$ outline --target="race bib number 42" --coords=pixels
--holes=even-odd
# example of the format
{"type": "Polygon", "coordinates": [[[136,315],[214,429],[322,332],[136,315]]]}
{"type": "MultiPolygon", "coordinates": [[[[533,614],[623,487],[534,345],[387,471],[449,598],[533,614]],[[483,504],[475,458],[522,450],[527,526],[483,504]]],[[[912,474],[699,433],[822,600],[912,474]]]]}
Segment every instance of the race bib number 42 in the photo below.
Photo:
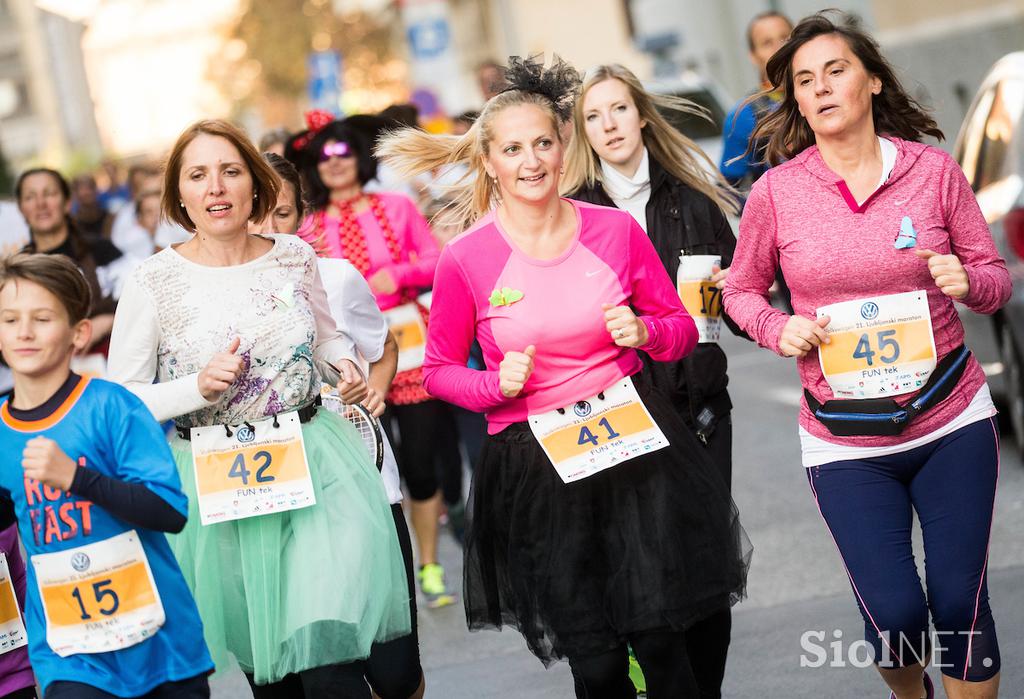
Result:
{"type": "Polygon", "coordinates": [[[31,561],[34,568],[46,622],[47,642],[56,654],[63,657],[79,653],[97,653],[118,650],[137,644],[154,635],[165,622],[165,613],[145,552],[135,531],[129,531],[102,541],[62,551],[32,556],[31,561]]]}
{"type": "Polygon", "coordinates": [[[579,401],[565,408],[563,413],[556,410],[529,417],[529,426],[562,480],[567,483],[582,479],[631,459],[668,446],[668,440],[654,421],[637,393],[631,379],[627,377],[607,389],[601,394],[579,401]]]}
{"type": "Polygon", "coordinates": [[[936,366],[936,352],[927,295],[923,290],[832,304],[817,309],[817,317],[830,316],[828,331],[830,343],[819,346],[820,366],[836,398],[872,398],[905,394],[920,390],[936,366]]]}
{"type": "Polygon", "coordinates": [[[274,427],[272,418],[233,428],[230,437],[222,425],[191,429],[191,441],[201,523],[205,525],[307,507],[316,503],[302,436],[300,421],[295,411],[277,416],[278,427],[274,427]]]}

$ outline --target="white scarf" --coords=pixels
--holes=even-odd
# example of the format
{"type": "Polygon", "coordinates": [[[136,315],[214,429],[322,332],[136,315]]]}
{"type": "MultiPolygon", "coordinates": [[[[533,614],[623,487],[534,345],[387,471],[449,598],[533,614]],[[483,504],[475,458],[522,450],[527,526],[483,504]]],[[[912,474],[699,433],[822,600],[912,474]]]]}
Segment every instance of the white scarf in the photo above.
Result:
{"type": "Polygon", "coordinates": [[[606,192],[618,208],[629,212],[643,229],[647,232],[646,206],[650,196],[650,173],[648,152],[644,147],[641,161],[635,173],[630,177],[623,174],[605,161],[601,159],[602,182],[606,192]]]}

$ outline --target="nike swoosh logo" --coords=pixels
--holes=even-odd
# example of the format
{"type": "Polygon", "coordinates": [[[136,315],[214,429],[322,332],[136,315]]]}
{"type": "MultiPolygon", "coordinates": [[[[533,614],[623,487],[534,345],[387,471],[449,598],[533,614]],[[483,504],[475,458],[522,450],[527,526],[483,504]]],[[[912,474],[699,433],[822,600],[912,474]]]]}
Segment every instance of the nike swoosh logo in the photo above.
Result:
{"type": "Polygon", "coordinates": [[[596,270],[592,271],[585,272],[585,276],[589,278],[594,276],[600,273],[601,270],[596,270]]]}

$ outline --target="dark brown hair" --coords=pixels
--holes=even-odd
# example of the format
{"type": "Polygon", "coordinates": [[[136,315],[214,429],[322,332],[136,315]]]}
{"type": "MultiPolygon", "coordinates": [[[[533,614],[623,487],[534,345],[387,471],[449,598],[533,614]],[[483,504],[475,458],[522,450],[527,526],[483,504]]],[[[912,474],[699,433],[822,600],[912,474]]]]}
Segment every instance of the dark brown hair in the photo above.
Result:
{"type": "Polygon", "coordinates": [[[305,215],[306,205],[300,176],[294,165],[286,159],[274,153],[266,152],[261,156],[273,169],[284,184],[291,185],[295,199],[295,204],[300,222],[305,215]]]}
{"type": "Polygon", "coordinates": [[[778,108],[759,121],[750,137],[750,144],[765,143],[765,158],[769,164],[776,165],[795,156],[815,143],[815,136],[804,117],[800,115],[793,88],[792,60],[801,47],[819,36],[833,34],[843,38],[869,74],[880,79],[882,87],[880,94],[872,96],[872,114],[875,132],[894,136],[909,141],[919,141],[926,135],[941,140],[945,137],[933,118],[904,89],[893,67],[883,56],[876,41],[862,29],[855,17],[833,10],[826,10],[800,20],[789,39],[769,60],[766,73],[772,87],[749,98],[744,105],[777,91],[784,96],[778,108]],[[827,14],[839,14],[839,22],[833,22],[827,14]]]}
{"type": "Polygon", "coordinates": [[[191,125],[179,136],[170,153],[165,170],[162,203],[162,211],[167,218],[190,231],[195,231],[195,225],[180,201],[179,180],[184,150],[198,136],[202,134],[224,138],[237,148],[252,177],[254,198],[249,220],[261,221],[275,208],[280,185],[278,178],[271,167],[261,158],[258,151],[247,136],[238,128],[225,120],[201,120],[191,125]]]}
{"type": "Polygon", "coordinates": [[[0,289],[13,281],[23,280],[37,284],[51,293],[61,302],[68,314],[70,325],[73,326],[90,315],[92,301],[90,287],[83,274],[75,263],[69,258],[62,255],[19,253],[0,261],[0,289]]]}
{"type": "MultiPolygon", "coordinates": [[[[26,180],[30,177],[37,175],[44,175],[49,177],[56,183],[65,203],[70,200],[71,196],[69,183],[59,171],[44,167],[37,167],[22,172],[16,180],[15,189],[16,202],[20,205],[26,180]]],[[[69,215],[65,214],[64,219],[72,252],[76,259],[81,260],[89,254],[90,250],[75,222],[69,215]]],[[[30,241],[25,247],[25,252],[36,253],[35,233],[29,229],[30,241]]]]}

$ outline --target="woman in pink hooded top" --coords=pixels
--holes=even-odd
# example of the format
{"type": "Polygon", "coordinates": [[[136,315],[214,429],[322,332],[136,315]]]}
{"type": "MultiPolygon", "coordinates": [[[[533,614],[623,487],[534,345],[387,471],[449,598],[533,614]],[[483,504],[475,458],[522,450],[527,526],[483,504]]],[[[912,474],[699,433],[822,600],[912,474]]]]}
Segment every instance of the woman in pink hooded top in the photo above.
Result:
{"type": "Polygon", "coordinates": [[[778,110],[760,122],[751,140],[766,138],[770,169],[753,187],[742,218],[738,245],[723,297],[728,314],[761,345],[797,361],[805,396],[799,419],[803,461],[813,495],[845,565],[881,675],[896,699],[933,698],[934,688],[923,668],[932,648],[941,655],[944,686],[949,697],[996,697],[999,679],[999,650],[986,587],[989,536],[999,461],[995,412],[981,368],[966,347],[954,300],[975,312],[992,314],[1009,299],[1010,281],[970,188],[957,164],[945,152],[918,142],[924,136],[942,137],[933,120],[906,94],[874,41],[848,20],[837,24],[821,14],[804,19],[767,65],[773,88],[785,94],[778,110]],[[793,317],[770,307],[767,294],[779,264],[792,291],[793,317]],[[915,510],[921,523],[926,557],[927,599],[913,561],[911,522],[915,510]],[[929,640],[929,609],[938,637],[929,640]]]}

